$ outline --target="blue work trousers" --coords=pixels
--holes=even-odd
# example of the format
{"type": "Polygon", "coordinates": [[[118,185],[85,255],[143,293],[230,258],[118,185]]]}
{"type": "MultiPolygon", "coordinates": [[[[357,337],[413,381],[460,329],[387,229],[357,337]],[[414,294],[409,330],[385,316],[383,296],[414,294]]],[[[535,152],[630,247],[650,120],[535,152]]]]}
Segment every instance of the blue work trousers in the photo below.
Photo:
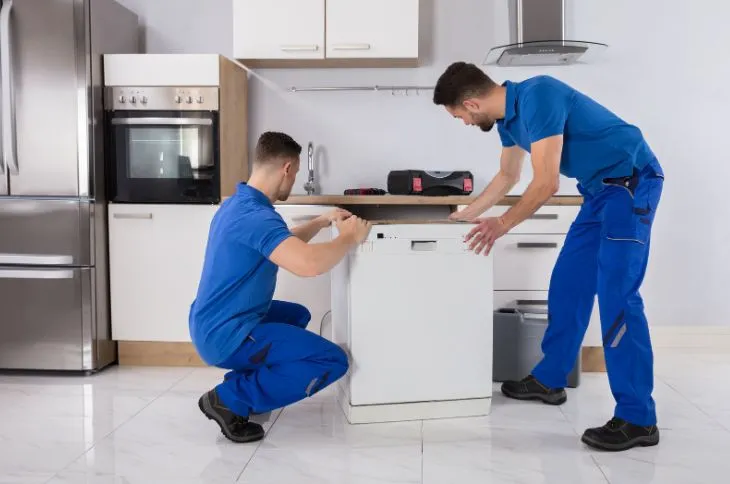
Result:
{"type": "Polygon", "coordinates": [[[348,369],[347,355],[340,347],[320,336],[305,329],[311,317],[309,311],[299,304],[274,300],[265,319],[255,327],[240,348],[227,360],[218,366],[232,370],[225,374],[224,381],[217,386],[216,390],[222,402],[235,413],[245,417],[252,413],[261,414],[280,408],[313,395],[342,377],[348,369]]]}
{"type": "Polygon", "coordinates": [[[655,160],[646,167],[624,178],[603,180],[603,190],[591,195],[579,186],[585,202],[570,229],[551,276],[548,298],[549,323],[542,344],[543,358],[531,373],[543,384],[551,388],[566,387],[568,375],[574,366],[589,322],[596,294],[598,299],[605,357],[610,387],[616,403],[614,416],[640,426],[655,425],[657,420],[653,392],[653,354],[643,301],[639,292],[648,262],[652,226],[662,192],[664,176],[659,163],[655,160]]]}

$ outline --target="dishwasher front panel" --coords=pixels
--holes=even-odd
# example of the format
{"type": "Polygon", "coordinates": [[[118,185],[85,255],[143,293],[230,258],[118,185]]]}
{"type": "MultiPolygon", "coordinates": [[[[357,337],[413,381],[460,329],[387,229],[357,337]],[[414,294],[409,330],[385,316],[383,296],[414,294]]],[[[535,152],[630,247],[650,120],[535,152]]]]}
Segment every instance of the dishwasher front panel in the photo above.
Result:
{"type": "Polygon", "coordinates": [[[471,226],[452,224],[375,226],[368,240],[348,258],[348,270],[343,271],[342,287],[347,291],[348,344],[352,360],[349,385],[351,405],[375,405],[489,398],[492,393],[492,357],[493,265],[491,256],[479,256],[468,250],[462,239],[471,226]]]}

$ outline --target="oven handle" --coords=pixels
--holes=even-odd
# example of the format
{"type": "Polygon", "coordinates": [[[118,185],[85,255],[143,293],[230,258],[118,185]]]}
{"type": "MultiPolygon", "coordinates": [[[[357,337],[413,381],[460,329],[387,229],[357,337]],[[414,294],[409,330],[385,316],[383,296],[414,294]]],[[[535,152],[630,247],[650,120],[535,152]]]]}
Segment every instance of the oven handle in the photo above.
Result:
{"type": "Polygon", "coordinates": [[[210,126],[214,123],[211,119],[201,118],[176,118],[154,117],[147,118],[112,118],[111,123],[113,125],[174,125],[178,126],[182,125],[201,126],[210,126]]]}

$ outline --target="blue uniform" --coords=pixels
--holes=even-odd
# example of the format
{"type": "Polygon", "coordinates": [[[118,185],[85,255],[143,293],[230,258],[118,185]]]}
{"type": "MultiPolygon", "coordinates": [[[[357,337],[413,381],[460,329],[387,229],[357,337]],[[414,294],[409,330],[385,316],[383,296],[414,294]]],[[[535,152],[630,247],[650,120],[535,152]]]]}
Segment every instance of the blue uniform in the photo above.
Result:
{"type": "Polygon", "coordinates": [[[606,363],[611,389],[616,401],[615,416],[637,425],[646,426],[657,424],[653,397],[653,357],[647,320],[639,290],[644,277],[649,255],[651,229],[662,192],[664,175],[661,167],[638,128],[627,123],[585,95],[549,76],[539,76],[518,83],[506,82],[506,116],[497,123],[503,146],[517,145],[529,152],[532,143],[553,135],[563,135],[563,149],[560,166],[561,174],[578,180],[578,188],[585,201],[565,240],[551,277],[548,299],[549,324],[542,343],[543,359],[531,373],[542,383],[551,388],[565,387],[586,332],[596,293],[598,297],[606,363]]]}
{"type": "Polygon", "coordinates": [[[202,273],[196,298],[190,309],[189,325],[191,338],[202,359],[208,364],[231,370],[216,389],[223,403],[236,413],[246,417],[250,412],[263,413],[292,403],[315,393],[338,379],[348,370],[347,357],[338,346],[305,329],[310,319],[309,311],[301,305],[273,300],[278,268],[268,257],[280,243],[293,235],[266,195],[242,182],[233,196],[222,203],[211,224],[202,273]]]}

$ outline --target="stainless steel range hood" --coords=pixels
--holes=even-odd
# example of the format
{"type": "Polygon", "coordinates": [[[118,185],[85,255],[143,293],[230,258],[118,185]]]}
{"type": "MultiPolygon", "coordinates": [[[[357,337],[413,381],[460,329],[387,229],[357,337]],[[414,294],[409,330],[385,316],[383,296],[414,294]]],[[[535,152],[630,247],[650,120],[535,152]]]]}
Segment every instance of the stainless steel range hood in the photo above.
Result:
{"type": "Polygon", "coordinates": [[[565,40],[565,0],[509,0],[511,30],[510,28],[511,44],[491,48],[482,64],[504,66],[544,66],[567,65],[588,62],[593,59],[605,49],[607,45],[594,42],[570,40],[565,40]]]}

